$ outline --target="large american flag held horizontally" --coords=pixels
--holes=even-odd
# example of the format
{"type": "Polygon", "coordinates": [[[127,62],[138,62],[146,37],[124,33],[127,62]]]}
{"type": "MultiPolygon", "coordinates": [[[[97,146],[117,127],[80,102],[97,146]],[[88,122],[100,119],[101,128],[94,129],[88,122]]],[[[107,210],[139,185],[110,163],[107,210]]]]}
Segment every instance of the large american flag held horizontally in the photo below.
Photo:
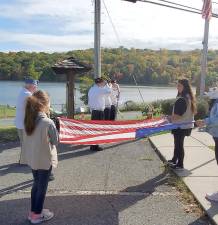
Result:
{"type": "Polygon", "coordinates": [[[76,120],[64,118],[59,118],[60,126],[60,133],[59,137],[60,139],[60,143],[70,144],[85,145],[90,145],[112,143],[119,142],[147,136],[151,134],[159,132],[165,130],[174,129],[175,126],[173,124],[169,124],[167,120],[162,118],[156,119],[146,120],[116,121],[82,120],[76,120]]]}

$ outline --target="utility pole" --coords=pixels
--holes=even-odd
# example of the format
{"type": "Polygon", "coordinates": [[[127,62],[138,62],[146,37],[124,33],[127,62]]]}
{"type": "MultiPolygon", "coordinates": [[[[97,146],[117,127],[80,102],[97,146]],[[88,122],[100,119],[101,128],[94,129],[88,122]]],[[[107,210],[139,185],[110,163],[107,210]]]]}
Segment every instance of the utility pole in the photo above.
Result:
{"type": "Polygon", "coordinates": [[[205,82],[207,67],[207,60],[208,46],[208,42],[209,26],[209,19],[207,18],[205,18],[204,34],[204,38],[202,44],[203,44],[203,48],[201,62],[201,70],[200,87],[200,96],[204,96],[203,95],[205,91],[205,82]]]}
{"type": "Polygon", "coordinates": [[[204,0],[203,3],[202,12],[202,16],[205,20],[204,32],[203,47],[201,63],[201,70],[200,87],[200,96],[202,97],[204,93],[205,89],[205,81],[207,69],[207,62],[208,44],[209,26],[209,21],[212,15],[212,1],[210,0],[204,0]]]}
{"type": "Polygon", "coordinates": [[[94,74],[95,78],[101,77],[101,0],[95,0],[94,5],[95,3],[95,13],[94,30],[94,74]]]}

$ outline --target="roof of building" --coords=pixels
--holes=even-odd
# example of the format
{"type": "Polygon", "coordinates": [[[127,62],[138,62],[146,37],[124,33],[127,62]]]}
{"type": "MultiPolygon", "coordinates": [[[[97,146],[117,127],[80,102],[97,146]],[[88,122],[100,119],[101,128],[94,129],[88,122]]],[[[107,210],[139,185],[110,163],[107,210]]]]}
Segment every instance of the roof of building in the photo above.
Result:
{"type": "Polygon", "coordinates": [[[62,61],[55,63],[53,67],[52,65],[52,69],[53,69],[55,73],[60,74],[65,74],[72,71],[72,72],[79,73],[84,73],[90,71],[92,68],[92,66],[81,62],[73,57],[71,57],[62,61]]]}

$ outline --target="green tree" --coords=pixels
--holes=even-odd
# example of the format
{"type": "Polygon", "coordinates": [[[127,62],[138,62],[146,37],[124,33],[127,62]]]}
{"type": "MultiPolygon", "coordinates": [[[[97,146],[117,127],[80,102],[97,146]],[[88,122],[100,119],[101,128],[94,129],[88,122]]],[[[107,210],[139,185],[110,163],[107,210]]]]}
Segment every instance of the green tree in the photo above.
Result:
{"type": "Polygon", "coordinates": [[[32,62],[28,67],[27,73],[29,74],[27,75],[33,78],[38,80],[40,78],[40,74],[42,73],[36,71],[35,68],[35,64],[32,62]]]}

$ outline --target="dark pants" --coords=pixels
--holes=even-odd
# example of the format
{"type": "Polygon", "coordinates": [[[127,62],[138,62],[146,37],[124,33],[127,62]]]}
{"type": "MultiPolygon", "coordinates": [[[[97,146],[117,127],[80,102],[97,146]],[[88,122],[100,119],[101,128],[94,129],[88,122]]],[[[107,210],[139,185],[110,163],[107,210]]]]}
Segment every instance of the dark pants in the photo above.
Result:
{"type": "Polygon", "coordinates": [[[47,190],[49,177],[51,172],[51,168],[48,170],[32,170],[32,172],[34,180],[31,192],[31,211],[37,214],[40,214],[42,211],[46,194],[47,190]]]}
{"type": "Polygon", "coordinates": [[[185,134],[173,134],[174,136],[174,155],[172,159],[172,161],[178,165],[179,166],[183,167],[184,155],[184,142],[185,134]]]}
{"type": "Polygon", "coordinates": [[[104,118],[104,112],[103,111],[93,110],[92,111],[91,116],[91,120],[103,120],[104,118]]]}
{"type": "Polygon", "coordinates": [[[112,105],[111,108],[110,116],[110,120],[115,120],[116,118],[117,110],[115,105],[112,105]]]}
{"type": "MultiPolygon", "coordinates": [[[[92,111],[91,116],[91,120],[104,120],[104,112],[103,111],[93,110],[92,111]]],[[[90,145],[90,150],[96,150],[100,147],[97,145],[92,145],[91,147],[90,145]]]]}
{"type": "Polygon", "coordinates": [[[217,163],[218,165],[218,137],[213,137],[213,138],[215,142],[215,155],[217,163]]]}
{"type": "Polygon", "coordinates": [[[105,108],[104,113],[104,120],[110,120],[110,118],[111,108],[105,108]]]}

